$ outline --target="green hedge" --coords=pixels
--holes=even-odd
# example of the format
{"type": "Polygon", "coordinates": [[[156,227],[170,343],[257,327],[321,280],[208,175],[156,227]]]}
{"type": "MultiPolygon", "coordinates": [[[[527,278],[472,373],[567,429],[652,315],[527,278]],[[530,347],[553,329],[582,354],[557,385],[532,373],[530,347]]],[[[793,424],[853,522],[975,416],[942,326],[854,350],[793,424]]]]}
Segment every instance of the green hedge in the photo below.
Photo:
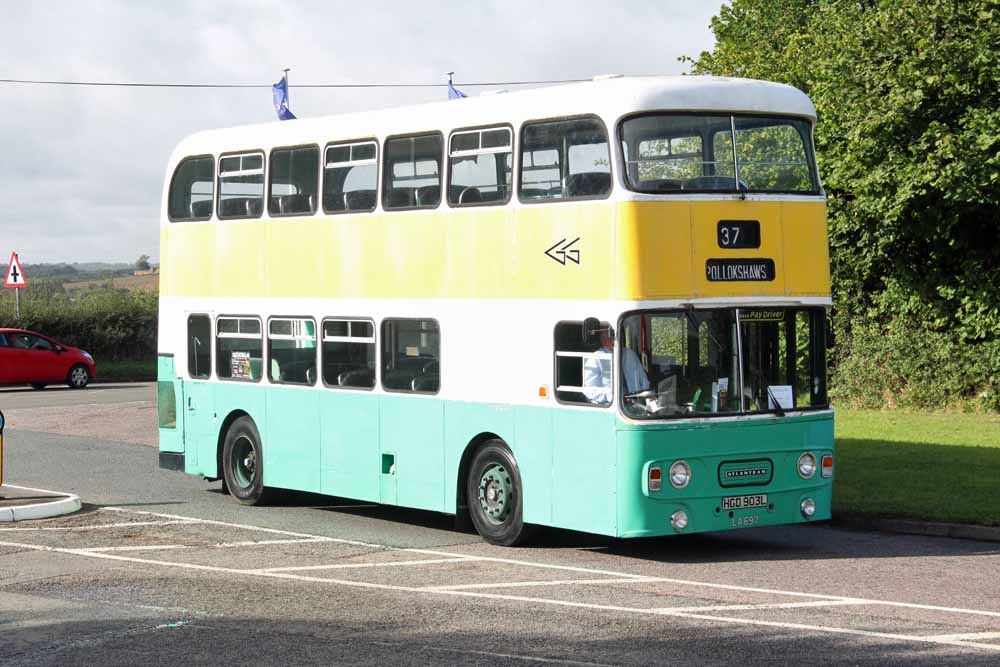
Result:
{"type": "Polygon", "coordinates": [[[835,404],[860,408],[898,407],[925,409],[1000,410],[1000,340],[975,341],[965,340],[953,330],[936,330],[915,318],[899,317],[883,322],[873,317],[851,321],[849,337],[838,339],[831,379],[831,397],[835,404]]]}
{"type": "Polygon", "coordinates": [[[22,291],[20,320],[15,320],[15,304],[12,290],[5,290],[0,300],[0,326],[25,328],[50,336],[68,345],[80,348],[93,354],[97,360],[126,360],[155,359],[157,334],[157,294],[138,290],[133,291],[104,287],[69,294],[40,286],[22,291]]]}

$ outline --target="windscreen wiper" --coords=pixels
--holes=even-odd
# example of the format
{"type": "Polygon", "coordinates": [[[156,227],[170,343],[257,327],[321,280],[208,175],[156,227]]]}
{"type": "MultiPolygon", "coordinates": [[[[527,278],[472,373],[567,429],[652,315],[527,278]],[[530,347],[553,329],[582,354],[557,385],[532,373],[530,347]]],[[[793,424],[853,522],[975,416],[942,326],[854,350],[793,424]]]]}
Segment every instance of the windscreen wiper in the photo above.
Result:
{"type": "Polygon", "coordinates": [[[784,417],[785,413],[780,404],[771,390],[770,386],[766,386],[766,390],[770,398],[774,404],[774,410],[775,414],[779,417],[784,417]]]}

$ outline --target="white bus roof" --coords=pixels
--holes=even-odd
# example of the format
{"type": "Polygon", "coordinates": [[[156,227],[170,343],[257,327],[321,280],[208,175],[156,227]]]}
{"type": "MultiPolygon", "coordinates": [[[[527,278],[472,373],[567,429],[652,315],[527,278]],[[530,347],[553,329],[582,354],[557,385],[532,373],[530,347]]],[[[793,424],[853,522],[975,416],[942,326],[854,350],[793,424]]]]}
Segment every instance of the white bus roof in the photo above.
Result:
{"type": "Polygon", "coordinates": [[[199,132],[186,138],[177,146],[171,159],[171,165],[186,156],[236,150],[267,149],[272,147],[373,137],[380,139],[390,135],[441,131],[446,134],[457,128],[509,123],[516,127],[526,120],[589,114],[600,116],[613,132],[612,125],[624,115],[646,111],[727,112],[799,116],[815,122],[816,112],[811,100],[801,91],[789,85],[756,80],[703,76],[652,76],[636,77],[598,78],[592,81],[393,108],[249,125],[199,132]]]}

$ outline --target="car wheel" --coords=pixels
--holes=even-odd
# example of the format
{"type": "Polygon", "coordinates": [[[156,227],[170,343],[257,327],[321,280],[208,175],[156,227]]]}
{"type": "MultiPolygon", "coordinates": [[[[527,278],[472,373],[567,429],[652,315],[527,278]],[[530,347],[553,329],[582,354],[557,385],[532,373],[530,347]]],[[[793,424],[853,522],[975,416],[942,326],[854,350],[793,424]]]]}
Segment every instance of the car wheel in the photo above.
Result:
{"type": "Polygon", "coordinates": [[[67,383],[70,388],[79,389],[86,387],[89,382],[90,376],[88,369],[83,364],[79,364],[72,367],[69,372],[67,379],[67,383]]]}
{"type": "Polygon", "coordinates": [[[31,383],[31,385],[34,389],[39,390],[45,389],[47,385],[46,383],[31,383]]]}
{"type": "Polygon", "coordinates": [[[223,450],[223,473],[225,485],[228,489],[231,496],[240,503],[246,505],[260,505],[265,503],[268,489],[263,486],[263,460],[261,443],[258,431],[252,419],[244,415],[232,423],[226,435],[223,450]]]}
{"type": "Polygon", "coordinates": [[[512,546],[522,543],[529,536],[522,519],[522,485],[518,467],[513,455],[501,440],[491,440],[476,453],[470,466],[466,484],[467,502],[472,521],[477,531],[486,541],[498,546],[512,546]]]}

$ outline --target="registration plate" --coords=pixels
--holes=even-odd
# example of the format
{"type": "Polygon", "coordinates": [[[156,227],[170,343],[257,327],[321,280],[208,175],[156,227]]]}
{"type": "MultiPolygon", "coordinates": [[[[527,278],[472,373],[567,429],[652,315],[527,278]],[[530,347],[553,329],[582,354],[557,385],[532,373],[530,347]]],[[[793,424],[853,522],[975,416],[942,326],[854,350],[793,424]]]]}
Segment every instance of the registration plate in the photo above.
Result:
{"type": "Polygon", "coordinates": [[[765,507],[768,505],[767,494],[755,494],[751,495],[724,497],[722,499],[722,510],[730,510],[752,508],[765,507]]]}

